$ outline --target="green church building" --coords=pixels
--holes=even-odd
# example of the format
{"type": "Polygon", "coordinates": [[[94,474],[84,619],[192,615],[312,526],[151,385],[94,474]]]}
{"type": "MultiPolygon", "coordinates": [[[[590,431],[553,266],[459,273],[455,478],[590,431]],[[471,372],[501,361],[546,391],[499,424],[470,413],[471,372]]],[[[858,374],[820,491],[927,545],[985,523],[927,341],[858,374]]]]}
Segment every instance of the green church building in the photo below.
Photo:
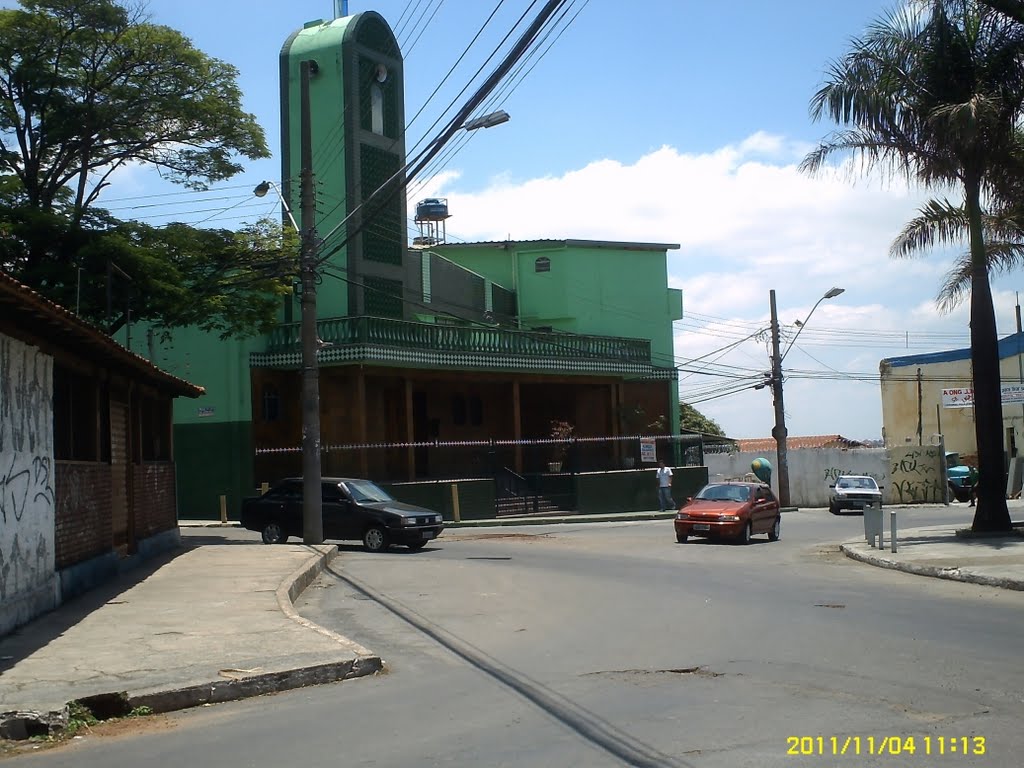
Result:
{"type": "MultiPolygon", "coordinates": [[[[308,61],[308,103],[322,268],[317,292],[323,474],[365,476],[387,482],[486,475],[496,461],[518,473],[543,473],[548,464],[518,444],[551,437],[553,421],[571,423],[578,438],[637,434],[627,414],[646,413],[666,435],[678,433],[678,390],[671,323],[682,317],[682,292],[667,286],[667,252],[679,245],[558,239],[521,242],[446,243],[443,234],[448,202],[434,199],[417,204],[414,217],[422,231],[410,246],[405,196],[401,193],[364,209],[359,206],[405,166],[403,62],[394,34],[379,13],[368,12],[307,24],[288,38],[280,53],[282,193],[292,211],[299,212],[300,127],[303,105],[300,69],[308,61]],[[457,453],[429,449],[431,443],[514,442],[492,456],[490,467],[463,461],[457,453]]],[[[174,405],[174,453],[178,468],[179,506],[183,517],[216,516],[221,494],[232,510],[261,483],[301,473],[301,401],[299,295],[284,301],[278,326],[267,336],[227,341],[190,328],[153,347],[153,363],[206,389],[205,397],[174,405]]],[[[578,470],[624,467],[621,443],[596,441],[581,448],[578,470]]]]}

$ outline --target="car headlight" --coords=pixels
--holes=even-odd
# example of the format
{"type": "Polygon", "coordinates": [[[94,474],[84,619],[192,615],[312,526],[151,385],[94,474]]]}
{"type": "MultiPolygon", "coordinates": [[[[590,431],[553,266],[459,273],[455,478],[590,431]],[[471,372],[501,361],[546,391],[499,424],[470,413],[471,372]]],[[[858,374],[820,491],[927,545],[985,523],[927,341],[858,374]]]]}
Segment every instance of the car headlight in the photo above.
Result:
{"type": "Polygon", "coordinates": [[[439,514],[434,516],[434,524],[438,524],[442,523],[443,519],[442,515],[439,514]]]}
{"type": "Polygon", "coordinates": [[[740,520],[740,517],[735,515],[721,515],[719,519],[722,521],[736,522],[740,520]]]}
{"type": "Polygon", "coordinates": [[[682,512],[678,512],[676,518],[678,520],[685,520],[689,519],[689,517],[688,513],[682,512]]]}
{"type": "Polygon", "coordinates": [[[402,517],[400,520],[400,526],[411,526],[416,524],[415,518],[407,517],[402,517]]]}

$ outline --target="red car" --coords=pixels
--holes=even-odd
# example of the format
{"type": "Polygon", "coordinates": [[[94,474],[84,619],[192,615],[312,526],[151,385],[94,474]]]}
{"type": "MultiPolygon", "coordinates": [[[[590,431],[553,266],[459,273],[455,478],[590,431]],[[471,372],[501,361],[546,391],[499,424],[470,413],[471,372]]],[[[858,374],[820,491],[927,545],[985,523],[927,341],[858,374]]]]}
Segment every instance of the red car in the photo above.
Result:
{"type": "Polygon", "coordinates": [[[780,536],[781,515],[780,506],[770,487],[759,483],[737,482],[722,482],[707,485],[681,507],[674,522],[677,542],[684,543],[691,536],[733,538],[748,544],[754,534],[767,533],[770,541],[777,541],[780,536]]]}

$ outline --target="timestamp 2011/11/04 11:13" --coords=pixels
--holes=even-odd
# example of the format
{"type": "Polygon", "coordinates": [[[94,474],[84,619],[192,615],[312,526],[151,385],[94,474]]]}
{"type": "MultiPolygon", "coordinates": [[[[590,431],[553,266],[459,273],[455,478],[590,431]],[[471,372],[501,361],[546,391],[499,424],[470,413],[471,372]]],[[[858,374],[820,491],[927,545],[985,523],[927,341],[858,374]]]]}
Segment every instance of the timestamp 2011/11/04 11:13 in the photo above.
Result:
{"type": "Polygon", "coordinates": [[[892,735],[879,737],[873,736],[820,736],[787,736],[787,755],[795,756],[886,755],[985,755],[987,748],[985,736],[906,736],[892,735]]]}

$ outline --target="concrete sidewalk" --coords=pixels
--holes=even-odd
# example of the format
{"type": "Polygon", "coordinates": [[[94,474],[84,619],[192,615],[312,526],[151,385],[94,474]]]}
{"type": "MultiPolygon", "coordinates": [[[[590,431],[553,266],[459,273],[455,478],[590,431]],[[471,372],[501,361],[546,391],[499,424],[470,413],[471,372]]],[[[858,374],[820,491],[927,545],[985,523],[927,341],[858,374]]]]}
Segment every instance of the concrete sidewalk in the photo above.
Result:
{"type": "Polygon", "coordinates": [[[233,539],[225,532],[193,530],[183,537],[183,549],[154,560],[28,624],[0,641],[0,738],[24,738],[64,725],[68,701],[85,699],[90,708],[115,716],[142,707],[161,712],[371,674],[381,669],[381,659],[363,647],[298,616],[292,602],[338,552],[335,546],[308,547],[300,544],[266,547],[259,543],[233,539]]]}
{"type": "Polygon", "coordinates": [[[956,534],[964,527],[940,526],[900,530],[897,524],[897,552],[892,553],[888,525],[886,525],[884,549],[873,548],[862,538],[843,543],[840,548],[849,557],[875,566],[893,569],[915,574],[1024,591],[1024,528],[1016,528],[1012,534],[992,537],[970,537],[956,534]]]}

